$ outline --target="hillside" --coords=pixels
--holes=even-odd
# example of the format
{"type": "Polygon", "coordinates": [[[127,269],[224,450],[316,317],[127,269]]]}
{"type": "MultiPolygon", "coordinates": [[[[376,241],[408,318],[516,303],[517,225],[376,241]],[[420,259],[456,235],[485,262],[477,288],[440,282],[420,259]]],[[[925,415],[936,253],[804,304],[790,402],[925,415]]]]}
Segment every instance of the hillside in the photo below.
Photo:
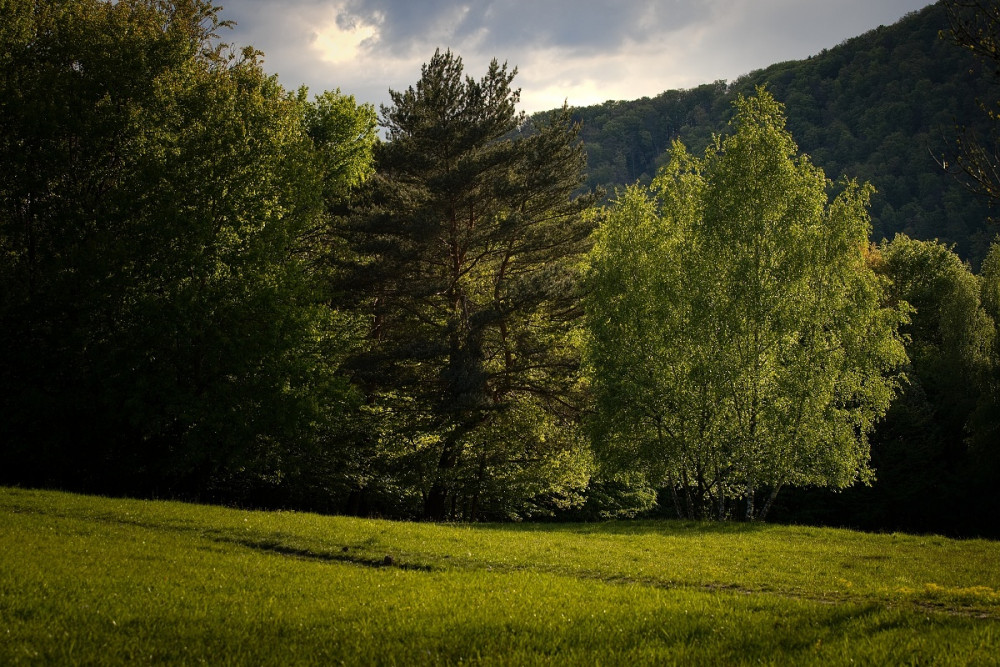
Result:
{"type": "Polygon", "coordinates": [[[878,28],[805,60],[782,63],[748,74],[731,83],[717,82],[689,90],[670,90],[655,97],[629,101],[614,101],[573,110],[576,119],[583,122],[582,136],[588,152],[589,168],[588,187],[603,186],[611,193],[618,186],[638,180],[650,181],[672,141],[679,137],[690,149],[701,152],[714,134],[722,132],[732,114],[731,102],[738,94],[752,94],[756,86],[765,85],[786,107],[789,127],[800,146],[834,180],[843,175],[869,181],[879,190],[872,203],[873,235],[875,241],[903,232],[919,240],[937,238],[956,245],[958,253],[978,266],[997,230],[987,205],[941,169],[934,156],[947,158],[953,150],[956,124],[973,126],[981,136],[990,133],[976,105],[976,99],[997,99],[1000,89],[981,73],[970,55],[939,35],[948,25],[945,7],[939,3],[907,16],[892,26],[878,28]]]}
{"type": "Polygon", "coordinates": [[[1000,543],[757,524],[714,524],[648,521],[580,524],[458,525],[400,522],[118,499],[0,488],[0,663],[5,664],[373,664],[815,664],[996,664],[1000,640],[1000,543]]]}

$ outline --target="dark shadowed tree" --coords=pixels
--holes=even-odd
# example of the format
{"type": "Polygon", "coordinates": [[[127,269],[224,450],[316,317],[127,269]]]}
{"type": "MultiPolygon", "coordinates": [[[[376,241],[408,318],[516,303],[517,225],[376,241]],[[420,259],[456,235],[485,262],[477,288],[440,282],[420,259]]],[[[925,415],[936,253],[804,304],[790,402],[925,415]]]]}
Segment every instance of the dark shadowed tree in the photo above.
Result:
{"type": "MultiPolygon", "coordinates": [[[[983,519],[982,499],[974,500],[983,490],[988,457],[978,465],[972,465],[976,451],[995,453],[995,445],[988,436],[996,427],[995,406],[992,401],[995,325],[985,301],[990,302],[982,281],[950,248],[938,242],[913,240],[901,234],[880,248],[884,273],[891,279],[890,298],[906,301],[913,309],[910,322],[902,329],[908,340],[909,363],[905,371],[908,381],[877,436],[875,457],[882,468],[871,506],[884,511],[891,528],[940,531],[967,530],[983,519]]],[[[984,270],[991,276],[993,260],[984,270]]]]}
{"type": "Polygon", "coordinates": [[[906,380],[898,397],[872,436],[872,465],[878,481],[870,488],[853,488],[839,494],[798,493],[778,513],[785,520],[824,522],[870,529],[932,532],[970,536],[996,536],[1000,528],[995,521],[1000,504],[995,490],[1000,482],[997,433],[1000,429],[1000,405],[997,401],[997,352],[996,315],[1000,245],[991,247],[979,277],[945,244],[898,235],[890,242],[882,242],[873,256],[878,271],[889,279],[888,295],[892,302],[906,301],[912,314],[900,332],[906,337],[909,360],[904,369],[906,380]]]}
{"type": "Polygon", "coordinates": [[[310,242],[327,223],[324,196],[334,182],[349,184],[365,175],[374,138],[373,110],[358,109],[350,98],[321,98],[315,103],[292,97],[263,72],[255,50],[232,53],[214,35],[224,25],[215,6],[201,0],[53,1],[5,1],[0,33],[0,319],[0,420],[4,425],[4,481],[63,484],[92,490],[201,495],[242,494],[248,486],[281,486],[309,449],[319,445],[318,428],[344,408],[350,390],[333,372],[344,349],[339,318],[326,307],[313,268],[320,247],[310,242]],[[368,129],[330,141],[318,135],[339,114],[369,118],[368,129]]]}

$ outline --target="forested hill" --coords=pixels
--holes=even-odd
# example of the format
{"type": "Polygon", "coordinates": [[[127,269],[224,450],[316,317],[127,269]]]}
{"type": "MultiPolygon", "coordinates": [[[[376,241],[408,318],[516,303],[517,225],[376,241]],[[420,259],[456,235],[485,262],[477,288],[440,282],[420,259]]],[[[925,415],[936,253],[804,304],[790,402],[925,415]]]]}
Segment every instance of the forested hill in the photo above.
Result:
{"type": "Polygon", "coordinates": [[[639,180],[648,182],[665,159],[672,140],[679,138],[693,151],[701,153],[713,134],[722,132],[733,112],[731,101],[739,94],[752,94],[756,85],[766,85],[775,98],[785,104],[789,127],[800,147],[834,180],[843,175],[871,182],[878,190],[871,207],[874,241],[903,232],[913,237],[955,243],[960,255],[978,265],[1000,227],[988,221],[991,212],[984,201],[973,195],[934,161],[955,151],[956,124],[972,126],[983,137],[991,132],[975,100],[997,100],[1000,92],[967,53],[939,34],[949,28],[946,7],[940,3],[910,14],[892,26],[878,28],[807,59],[777,64],[744,76],[728,84],[722,81],[687,90],[674,90],[633,101],[613,101],[574,110],[575,119],[583,121],[582,135],[589,158],[588,186],[604,185],[611,193],[618,186],[639,180]]]}

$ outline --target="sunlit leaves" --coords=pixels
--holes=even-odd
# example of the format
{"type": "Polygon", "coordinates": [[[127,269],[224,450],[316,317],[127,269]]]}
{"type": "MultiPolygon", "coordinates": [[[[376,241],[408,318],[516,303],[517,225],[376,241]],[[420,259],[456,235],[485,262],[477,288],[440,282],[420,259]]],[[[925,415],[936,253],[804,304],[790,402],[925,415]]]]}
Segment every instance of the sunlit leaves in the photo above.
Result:
{"type": "Polygon", "coordinates": [[[596,434],[607,452],[630,451],[660,482],[684,495],[674,498],[689,514],[726,516],[728,500],[743,498],[749,518],[755,516],[754,493],[762,487],[775,492],[786,484],[842,487],[869,476],[867,434],[887,408],[895,387],[894,371],[905,357],[897,332],[900,313],[884,308],[884,287],[866,261],[870,187],[846,181],[838,198],[828,203],[826,177],[796,147],[785,127],[782,109],[765,90],[752,99],[739,98],[733,135],[718,139],[703,159],[694,158],[678,144],[648,193],[635,186],[611,207],[592,260],[592,291],[589,304],[590,356],[599,409],[596,434]]]}

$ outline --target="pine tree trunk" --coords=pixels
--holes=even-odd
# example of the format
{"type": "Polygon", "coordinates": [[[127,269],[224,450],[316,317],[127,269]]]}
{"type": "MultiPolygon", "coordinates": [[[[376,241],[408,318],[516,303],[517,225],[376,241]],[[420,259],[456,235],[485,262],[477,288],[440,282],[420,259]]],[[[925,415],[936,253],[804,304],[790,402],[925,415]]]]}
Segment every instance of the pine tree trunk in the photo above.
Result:
{"type": "Polygon", "coordinates": [[[434,480],[425,500],[424,513],[424,518],[433,521],[442,521],[447,519],[448,505],[448,500],[452,492],[450,481],[451,472],[456,468],[460,457],[457,440],[459,434],[453,433],[446,441],[439,460],[434,480]]]}
{"type": "Polygon", "coordinates": [[[460,441],[470,430],[471,424],[466,423],[455,427],[445,440],[435,473],[435,478],[425,499],[424,512],[424,518],[433,521],[442,521],[448,518],[448,502],[453,493],[452,482],[451,478],[461,459],[463,447],[460,441]]]}
{"type": "Polygon", "coordinates": [[[440,479],[436,479],[433,483],[425,501],[424,513],[424,519],[432,521],[441,521],[445,520],[448,492],[448,488],[440,479]]]}

